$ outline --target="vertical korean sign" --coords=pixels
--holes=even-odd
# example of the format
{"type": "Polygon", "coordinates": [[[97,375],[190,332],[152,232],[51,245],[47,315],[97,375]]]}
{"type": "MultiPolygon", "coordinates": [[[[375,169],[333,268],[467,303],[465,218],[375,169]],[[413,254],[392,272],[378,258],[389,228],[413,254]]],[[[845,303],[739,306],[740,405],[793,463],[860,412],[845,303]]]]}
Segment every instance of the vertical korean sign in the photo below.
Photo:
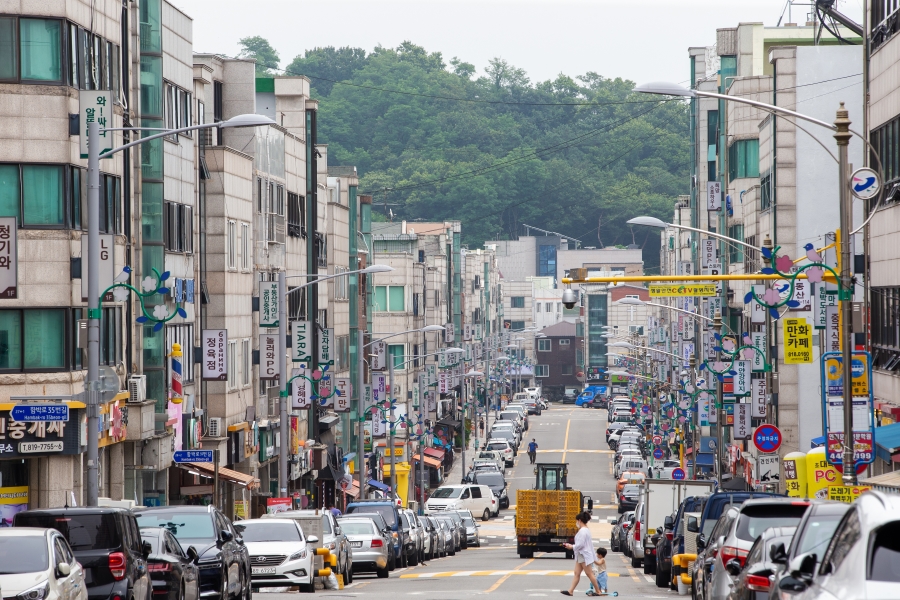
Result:
{"type": "MultiPolygon", "coordinates": [[[[88,159],[88,123],[97,122],[100,129],[112,127],[113,104],[111,91],[79,91],[79,106],[80,138],[79,142],[80,158],[88,159]]],[[[112,136],[110,132],[100,131],[100,154],[102,159],[104,154],[112,149],[112,136]]]]}
{"type": "Polygon", "coordinates": [[[17,217],[1,217],[0,222],[0,299],[8,299],[17,298],[17,217]]]}
{"type": "Polygon", "coordinates": [[[352,389],[350,378],[336,378],[335,383],[336,393],[334,397],[334,408],[335,412],[342,413],[350,412],[350,408],[352,389]]]}
{"type": "Polygon", "coordinates": [[[464,324],[463,329],[463,340],[466,341],[470,341],[472,338],[472,325],[470,324],[464,324]]]}
{"type": "Polygon", "coordinates": [[[227,330],[223,329],[207,329],[202,331],[203,340],[202,379],[206,381],[227,381],[227,349],[228,343],[227,330]]]}
{"type": "Polygon", "coordinates": [[[272,282],[260,281],[259,286],[260,301],[259,310],[260,314],[259,319],[259,327],[279,327],[279,312],[277,292],[278,286],[277,282],[272,282]]]}
{"type": "Polygon", "coordinates": [[[293,376],[295,377],[291,383],[292,401],[292,409],[299,410],[307,410],[311,408],[311,385],[305,377],[306,369],[293,369],[293,376]]]}
{"type": "MultiPolygon", "coordinates": [[[[755,300],[750,302],[751,316],[751,324],[764,324],[766,321],[766,314],[767,316],[766,308],[755,300]]],[[[752,288],[757,297],[761,298],[765,292],[765,285],[753,285],[752,288]]]]}
{"type": "Polygon", "coordinates": [[[374,341],[371,346],[372,349],[371,354],[371,369],[377,371],[381,371],[385,369],[387,365],[386,359],[387,345],[385,341],[374,341]]]}
{"type": "Polygon", "coordinates": [[[733,392],[735,396],[742,396],[750,394],[751,391],[750,386],[750,361],[746,360],[734,361],[734,371],[737,373],[734,376],[734,388],[733,392]]]}
{"type": "Polygon", "coordinates": [[[718,261],[718,250],[716,242],[713,238],[701,239],[701,267],[704,269],[711,269],[718,261]]]}
{"type": "Polygon", "coordinates": [[[744,403],[736,403],[734,406],[734,439],[738,439],[745,440],[750,438],[751,432],[751,421],[750,417],[751,411],[751,405],[744,403]]]}
{"type": "Polygon", "coordinates": [[[291,351],[292,357],[292,362],[299,362],[311,365],[313,358],[312,353],[311,342],[310,321],[295,321],[291,323],[291,335],[292,347],[291,351]]]}
{"type": "Polygon", "coordinates": [[[277,354],[279,346],[278,343],[278,336],[274,334],[260,334],[259,339],[259,378],[262,380],[279,380],[279,367],[277,354]]]}
{"type": "Polygon", "coordinates": [[[784,344],[784,360],[785,364],[801,364],[812,363],[813,359],[812,346],[812,332],[806,318],[783,318],[784,344]]]}
{"type": "Polygon", "coordinates": [[[721,182],[715,182],[711,181],[707,183],[707,211],[721,211],[722,196],[721,187],[721,182]]]}
{"type": "MultiPolygon", "coordinates": [[[[114,253],[114,235],[108,234],[100,234],[100,251],[98,264],[99,290],[104,290],[113,284],[115,275],[114,253]]],[[[88,235],[82,235],[81,240],[82,264],[81,291],[83,301],[87,301],[88,293],[88,235]]],[[[110,291],[102,300],[107,302],[114,300],[110,291]]]]}
{"type": "Polygon", "coordinates": [[[767,393],[766,386],[766,380],[762,378],[752,380],[751,407],[751,417],[756,418],[765,418],[767,413],[766,398],[767,393]]]}
{"type": "Polygon", "coordinates": [[[318,365],[322,366],[325,365],[334,366],[334,357],[331,349],[334,333],[334,329],[329,328],[321,331],[318,350],[318,365]]]}
{"type": "Polygon", "coordinates": [[[766,361],[765,361],[767,341],[767,336],[766,332],[752,332],[751,335],[752,346],[758,350],[752,353],[752,370],[755,372],[760,372],[765,370],[766,361]]]}

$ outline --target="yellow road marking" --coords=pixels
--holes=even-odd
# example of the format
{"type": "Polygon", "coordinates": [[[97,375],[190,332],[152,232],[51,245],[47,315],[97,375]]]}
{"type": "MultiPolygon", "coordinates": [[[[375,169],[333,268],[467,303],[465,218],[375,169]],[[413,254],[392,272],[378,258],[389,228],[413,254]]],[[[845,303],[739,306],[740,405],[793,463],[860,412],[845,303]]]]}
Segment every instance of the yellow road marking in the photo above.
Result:
{"type": "MultiPolygon", "coordinates": [[[[493,585],[485,592],[490,593],[497,589],[510,577],[512,573],[508,573],[502,577],[493,585]]],[[[523,568],[529,564],[534,562],[535,558],[531,558],[526,561],[513,571],[517,571],[523,568]]]]}
{"type": "Polygon", "coordinates": [[[567,422],[565,435],[564,442],[564,446],[562,460],[561,462],[565,463],[566,454],[568,443],[569,433],[571,421],[570,418],[567,422]]]}

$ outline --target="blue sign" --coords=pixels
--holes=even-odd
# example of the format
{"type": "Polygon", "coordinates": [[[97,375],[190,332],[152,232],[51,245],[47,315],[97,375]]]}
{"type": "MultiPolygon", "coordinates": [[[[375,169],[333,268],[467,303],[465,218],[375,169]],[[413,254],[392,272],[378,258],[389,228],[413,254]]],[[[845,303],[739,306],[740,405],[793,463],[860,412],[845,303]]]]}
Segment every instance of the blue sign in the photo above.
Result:
{"type": "Polygon", "coordinates": [[[173,453],[173,461],[176,463],[210,463],[214,462],[214,450],[180,450],[173,453]]]}
{"type": "Polygon", "coordinates": [[[664,455],[663,450],[660,448],[655,448],[653,452],[653,457],[656,459],[662,459],[664,455]]]}
{"type": "Polygon", "coordinates": [[[19,422],[36,422],[69,421],[69,407],[64,404],[20,404],[14,406],[11,411],[11,416],[14,421],[19,422]]]}
{"type": "Polygon", "coordinates": [[[641,411],[646,414],[650,412],[650,406],[648,405],[643,405],[641,411]]]}
{"type": "Polygon", "coordinates": [[[772,453],[777,452],[782,442],[782,438],[780,430],[776,426],[769,424],[764,424],[756,428],[753,439],[754,444],[759,451],[765,453],[772,453]]]}
{"type": "Polygon", "coordinates": [[[672,479],[677,480],[684,480],[686,477],[685,471],[681,468],[675,468],[672,472],[672,479]]]}

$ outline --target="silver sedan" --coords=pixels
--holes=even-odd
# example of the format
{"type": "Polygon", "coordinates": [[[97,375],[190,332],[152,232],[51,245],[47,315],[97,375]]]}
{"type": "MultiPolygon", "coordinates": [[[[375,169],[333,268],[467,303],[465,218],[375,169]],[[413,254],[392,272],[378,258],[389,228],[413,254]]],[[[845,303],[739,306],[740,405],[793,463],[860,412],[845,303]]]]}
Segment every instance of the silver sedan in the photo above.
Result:
{"type": "Polygon", "coordinates": [[[389,577],[388,564],[388,541],[381,533],[371,519],[365,518],[352,518],[344,517],[339,521],[343,532],[350,542],[352,553],[352,565],[354,574],[361,572],[375,572],[380,579],[389,577]]]}

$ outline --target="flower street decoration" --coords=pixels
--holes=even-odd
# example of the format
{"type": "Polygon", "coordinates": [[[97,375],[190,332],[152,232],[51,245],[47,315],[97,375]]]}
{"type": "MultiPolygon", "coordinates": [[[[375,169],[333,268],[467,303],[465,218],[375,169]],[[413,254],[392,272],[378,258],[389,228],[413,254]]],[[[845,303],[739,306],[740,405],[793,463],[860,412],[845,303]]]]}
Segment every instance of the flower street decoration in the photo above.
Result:
{"type": "MultiPolygon", "coordinates": [[[[323,381],[329,382],[331,377],[327,372],[330,365],[321,365],[311,373],[312,377],[308,377],[304,374],[297,374],[287,380],[284,391],[279,394],[285,397],[289,396],[288,387],[295,379],[302,378],[309,382],[312,386],[311,400],[321,400],[319,406],[325,406],[328,400],[335,396],[342,396],[342,392],[335,387],[328,396],[323,396],[319,395],[319,383],[323,381]]],[[[300,367],[306,369],[305,364],[301,364],[300,367]]]]}
{"type": "Polygon", "coordinates": [[[762,358],[763,366],[762,372],[772,371],[772,366],[768,363],[765,352],[749,343],[750,334],[745,332],[742,336],[743,344],[738,346],[734,338],[715,333],[714,336],[719,345],[713,347],[714,351],[723,353],[726,360],[716,360],[711,363],[706,359],[699,365],[698,370],[707,370],[723,382],[725,376],[733,376],[737,374],[733,369],[736,360],[751,360],[754,353],[758,353],[762,358]]]}
{"type": "Polygon", "coordinates": [[[407,431],[411,431],[414,422],[406,416],[401,416],[395,419],[390,419],[389,416],[392,410],[395,410],[397,406],[396,400],[391,398],[377,402],[367,410],[374,416],[376,413],[380,413],[381,419],[381,423],[385,424],[389,426],[391,435],[395,435],[397,426],[406,424],[407,431]]]}
{"type": "Polygon", "coordinates": [[[115,301],[120,302],[126,301],[130,293],[136,294],[140,301],[142,315],[136,318],[137,323],[154,323],[153,328],[154,333],[160,331],[164,324],[177,316],[187,318],[187,312],[177,302],[175,312],[169,314],[165,304],[155,305],[149,313],[145,303],[146,299],[156,294],[168,294],[170,289],[163,284],[170,278],[170,272],[166,271],[160,274],[156,268],[152,268],[153,275],[145,277],[141,283],[142,292],[128,283],[132,270],[129,266],[125,266],[122,271],[115,279],[113,284],[105,289],[100,295],[100,300],[96,309],[99,313],[102,303],[102,299],[111,291],[115,301]]]}
{"type": "Polygon", "coordinates": [[[821,255],[812,244],[805,244],[806,258],[810,263],[798,268],[793,273],[795,262],[787,255],[778,256],[779,245],[772,249],[761,247],[761,253],[764,259],[772,266],[761,269],[762,274],[774,274],[783,278],[787,283],[775,282],[760,297],[753,289],[744,296],[744,304],[755,301],[768,309],[768,314],[777,321],[781,316],[778,309],[784,306],[791,308],[796,308],[800,306],[799,302],[793,299],[795,283],[800,274],[805,272],[809,283],[822,282],[826,270],[834,277],[838,287],[839,297],[843,297],[846,293],[842,286],[838,275],[833,268],[824,263],[821,255]]]}

